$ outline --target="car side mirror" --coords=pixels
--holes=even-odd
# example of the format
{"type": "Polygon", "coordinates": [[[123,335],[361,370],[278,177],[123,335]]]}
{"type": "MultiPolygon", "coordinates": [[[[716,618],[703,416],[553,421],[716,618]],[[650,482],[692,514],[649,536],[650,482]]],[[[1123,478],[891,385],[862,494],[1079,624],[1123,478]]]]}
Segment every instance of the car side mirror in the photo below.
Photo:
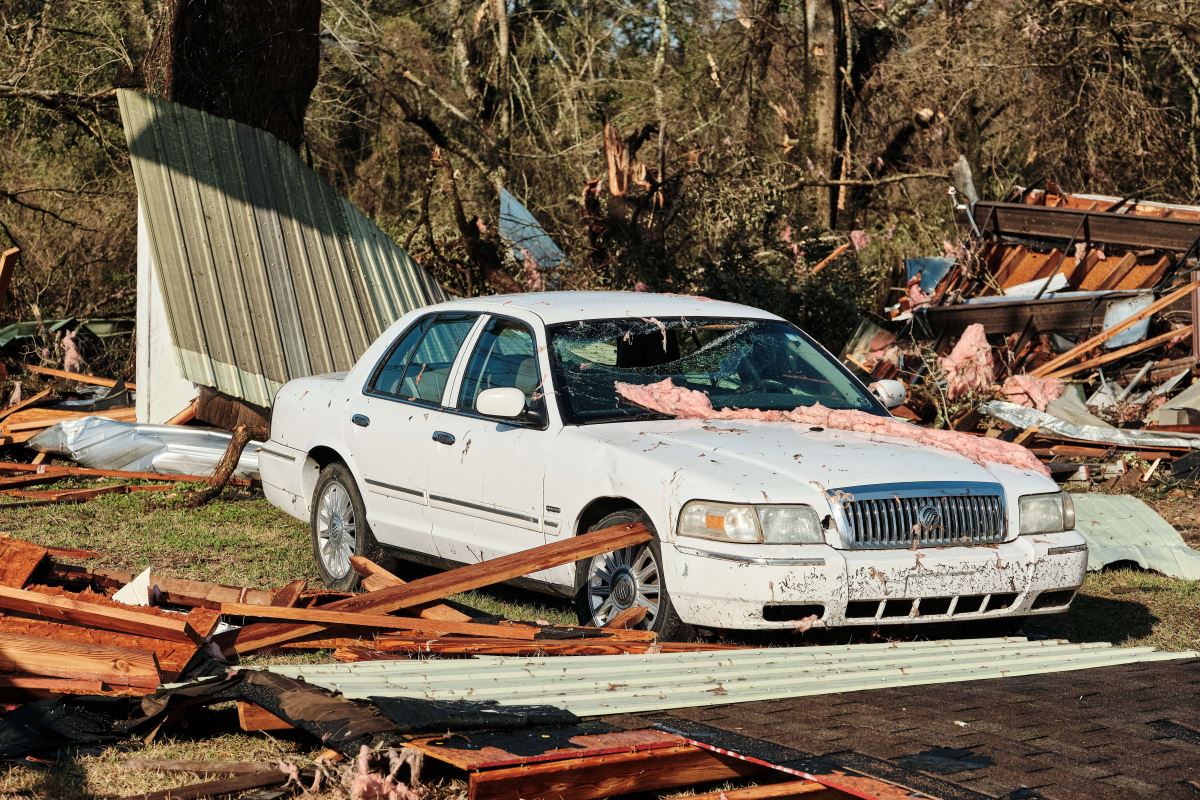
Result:
{"type": "Polygon", "coordinates": [[[483,390],[476,398],[475,411],[485,416],[509,419],[514,419],[522,415],[525,409],[526,398],[525,393],[519,389],[511,387],[500,387],[483,390]]]}
{"type": "Polygon", "coordinates": [[[905,384],[898,380],[886,379],[871,383],[868,387],[884,406],[890,410],[903,404],[906,400],[907,392],[905,384]]]}

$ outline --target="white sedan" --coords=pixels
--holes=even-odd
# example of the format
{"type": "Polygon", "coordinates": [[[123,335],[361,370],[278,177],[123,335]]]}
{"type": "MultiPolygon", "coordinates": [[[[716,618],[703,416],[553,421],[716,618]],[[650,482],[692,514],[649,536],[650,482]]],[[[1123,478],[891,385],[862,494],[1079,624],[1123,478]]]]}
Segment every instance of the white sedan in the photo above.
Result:
{"type": "MultiPolygon", "coordinates": [[[[389,328],[348,373],[293,380],[275,400],[270,440],[260,453],[261,474],[269,501],[311,525],[312,548],[320,574],[330,587],[348,589],[358,582],[349,557],[392,555],[441,566],[477,562],[633,519],[645,522],[656,534],[649,544],[536,573],[525,584],[575,598],[580,622],[599,625],[630,606],[646,607],[645,625],[670,638],[693,626],[727,629],[774,629],[1007,618],[1066,611],[1086,572],[1086,542],[1074,529],[1071,502],[1046,475],[1010,466],[980,464],[962,455],[895,437],[778,422],[677,419],[625,402],[614,386],[662,382],[705,392],[716,408],[788,410],[815,404],[888,416],[884,403],[805,333],[777,316],[750,307],[692,297],[638,293],[583,292],[487,297],[449,302],[409,313],[389,328]]],[[[891,406],[903,400],[903,386],[891,385],[879,393],[891,406]]]]}

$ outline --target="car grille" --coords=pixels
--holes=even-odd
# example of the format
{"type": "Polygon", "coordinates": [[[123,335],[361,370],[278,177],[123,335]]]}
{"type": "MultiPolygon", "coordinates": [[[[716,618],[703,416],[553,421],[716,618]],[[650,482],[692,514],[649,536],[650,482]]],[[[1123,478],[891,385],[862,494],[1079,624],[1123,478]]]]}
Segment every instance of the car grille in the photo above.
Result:
{"type": "Polygon", "coordinates": [[[852,548],[909,548],[915,546],[982,544],[1002,542],[1006,536],[1004,499],[1002,493],[941,493],[913,494],[901,489],[872,497],[848,491],[837,494],[845,498],[841,502],[844,522],[848,533],[847,542],[852,548]]]}

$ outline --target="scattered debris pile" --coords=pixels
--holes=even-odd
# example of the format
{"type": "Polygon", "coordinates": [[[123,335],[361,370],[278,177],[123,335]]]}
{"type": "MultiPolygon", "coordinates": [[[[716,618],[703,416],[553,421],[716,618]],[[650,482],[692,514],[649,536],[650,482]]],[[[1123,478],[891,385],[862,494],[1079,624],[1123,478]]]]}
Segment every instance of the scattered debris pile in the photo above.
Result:
{"type": "Polygon", "coordinates": [[[912,259],[903,298],[888,310],[887,320],[864,321],[842,356],[871,380],[898,378],[909,384],[909,400],[897,414],[924,424],[1014,441],[1030,449],[1061,480],[1117,479],[1132,459],[1140,459],[1184,479],[1200,475],[1200,335],[1196,323],[1200,302],[1200,208],[1138,202],[1129,199],[1066,194],[1051,183],[1045,189],[1021,190],[1001,202],[977,201],[966,214],[977,244],[938,258],[912,259]]]}

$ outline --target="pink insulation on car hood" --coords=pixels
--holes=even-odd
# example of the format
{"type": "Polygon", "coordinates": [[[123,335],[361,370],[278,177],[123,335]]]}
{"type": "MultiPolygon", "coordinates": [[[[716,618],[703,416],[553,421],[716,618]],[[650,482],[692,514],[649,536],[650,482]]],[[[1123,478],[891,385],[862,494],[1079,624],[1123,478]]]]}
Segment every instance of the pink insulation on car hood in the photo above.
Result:
{"type": "Polygon", "coordinates": [[[948,398],[952,401],[973,393],[989,393],[995,378],[995,367],[991,347],[987,341],[983,324],[976,323],[967,327],[949,355],[942,358],[940,364],[946,375],[948,398]]]}
{"type": "Polygon", "coordinates": [[[668,378],[658,382],[644,385],[615,382],[617,394],[628,401],[646,409],[684,419],[723,420],[739,419],[800,424],[853,432],[883,435],[907,440],[960,454],[981,465],[1003,464],[1048,475],[1048,471],[1032,452],[1022,446],[990,438],[973,436],[961,432],[923,428],[896,419],[856,410],[834,410],[819,404],[786,411],[750,409],[714,409],[709,397],[702,392],[677,386],[668,378]]]}
{"type": "Polygon", "coordinates": [[[1049,404],[1061,397],[1065,390],[1065,385],[1061,380],[1053,378],[1041,378],[1026,374],[1008,376],[1002,385],[1001,392],[1008,401],[1027,407],[1031,407],[1044,412],[1049,404]]]}

